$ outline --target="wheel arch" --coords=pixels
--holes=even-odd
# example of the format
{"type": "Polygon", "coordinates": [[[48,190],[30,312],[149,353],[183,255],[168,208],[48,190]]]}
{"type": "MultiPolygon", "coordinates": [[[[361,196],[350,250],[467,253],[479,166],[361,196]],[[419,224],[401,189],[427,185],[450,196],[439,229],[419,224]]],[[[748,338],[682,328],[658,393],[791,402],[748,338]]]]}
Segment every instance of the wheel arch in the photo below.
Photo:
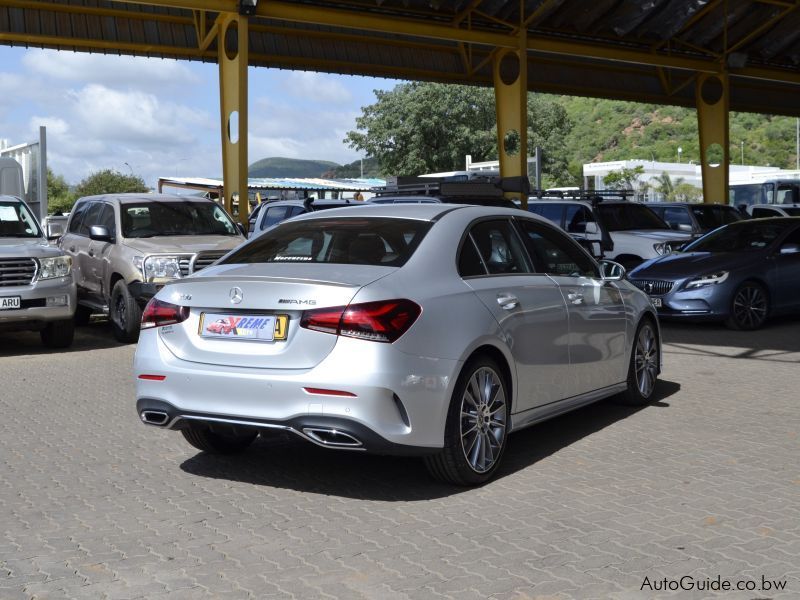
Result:
{"type": "Polygon", "coordinates": [[[470,351],[466,357],[462,366],[459,372],[459,377],[470,361],[479,356],[487,356],[496,362],[501,371],[501,375],[508,387],[508,395],[511,399],[512,413],[516,403],[516,399],[515,395],[517,387],[516,382],[516,373],[511,367],[513,359],[496,345],[488,343],[483,343],[470,351]]]}

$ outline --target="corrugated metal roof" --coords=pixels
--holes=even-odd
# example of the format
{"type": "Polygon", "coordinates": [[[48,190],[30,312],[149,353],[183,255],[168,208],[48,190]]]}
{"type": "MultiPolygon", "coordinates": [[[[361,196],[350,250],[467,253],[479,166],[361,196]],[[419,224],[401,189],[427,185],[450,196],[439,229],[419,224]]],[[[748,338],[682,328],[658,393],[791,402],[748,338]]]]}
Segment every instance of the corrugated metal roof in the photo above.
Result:
{"type": "MultiPolygon", "coordinates": [[[[508,37],[525,20],[529,43],[528,77],[530,90],[637,100],[694,106],[693,70],[685,64],[699,64],[709,71],[729,65],[732,109],[800,115],[800,105],[795,98],[800,85],[800,4],[799,0],[527,0],[523,3],[498,0],[261,0],[258,16],[250,17],[250,61],[251,65],[487,85],[491,85],[491,43],[462,39],[469,33],[508,37]],[[431,35],[419,29],[433,24],[448,28],[454,36],[431,35]],[[379,27],[362,19],[376,17],[397,27],[379,27]]],[[[216,45],[200,51],[194,15],[191,0],[124,1],[82,0],[0,0],[0,43],[64,49],[216,61],[216,45]]],[[[236,7],[232,0],[219,0],[220,6],[236,7]]],[[[197,0],[197,6],[208,6],[215,0],[197,0]]],[[[209,24],[217,13],[207,13],[209,24]]]]}
{"type": "MultiPolygon", "coordinates": [[[[311,178],[248,178],[248,190],[255,191],[267,189],[271,190],[344,191],[368,191],[372,188],[385,185],[385,180],[376,178],[333,179],[311,178]]],[[[175,185],[189,187],[196,189],[203,188],[214,190],[221,188],[223,184],[222,179],[193,177],[163,177],[159,179],[160,184],[167,186],[175,185]]]]}

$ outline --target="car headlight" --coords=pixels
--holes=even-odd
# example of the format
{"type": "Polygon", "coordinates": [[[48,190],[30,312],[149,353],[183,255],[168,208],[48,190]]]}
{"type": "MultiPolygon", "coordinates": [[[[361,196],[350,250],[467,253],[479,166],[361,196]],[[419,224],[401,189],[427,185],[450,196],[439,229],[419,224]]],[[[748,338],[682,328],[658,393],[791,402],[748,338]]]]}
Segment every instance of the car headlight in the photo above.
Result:
{"type": "Polygon", "coordinates": [[[690,280],[686,285],[686,289],[690,289],[697,288],[709,285],[714,285],[723,283],[729,277],[729,272],[725,271],[721,271],[719,272],[703,276],[690,280]]]}
{"type": "Polygon", "coordinates": [[[56,257],[39,259],[40,267],[38,277],[40,280],[45,279],[50,279],[68,276],[71,272],[72,260],[70,256],[58,256],[56,257]]]}
{"type": "Polygon", "coordinates": [[[653,248],[657,254],[662,255],[671,253],[671,247],[669,243],[663,242],[665,243],[660,243],[654,244],[653,248]]]}
{"type": "Polygon", "coordinates": [[[150,281],[157,279],[172,279],[181,277],[179,261],[178,257],[174,256],[149,256],[144,259],[143,264],[143,273],[145,280],[150,281]]]}

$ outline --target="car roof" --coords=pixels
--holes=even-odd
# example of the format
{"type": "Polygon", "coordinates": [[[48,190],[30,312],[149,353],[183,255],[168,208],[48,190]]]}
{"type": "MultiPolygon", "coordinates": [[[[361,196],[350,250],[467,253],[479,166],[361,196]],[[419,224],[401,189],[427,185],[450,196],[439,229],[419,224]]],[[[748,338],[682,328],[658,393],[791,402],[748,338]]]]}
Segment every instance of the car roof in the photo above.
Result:
{"type": "Polygon", "coordinates": [[[362,206],[335,208],[320,212],[308,212],[293,218],[295,222],[299,220],[344,217],[402,218],[429,221],[436,220],[448,212],[457,211],[469,211],[476,219],[485,216],[513,216],[536,217],[530,213],[519,209],[501,207],[458,204],[434,203],[410,204],[372,204],[366,203],[362,206]]]}
{"type": "Polygon", "coordinates": [[[192,202],[215,203],[213,200],[199,196],[187,196],[164,194],[136,193],[120,193],[116,194],[106,194],[81,197],[79,201],[104,201],[117,202],[121,204],[126,204],[148,202],[192,202]]]}
{"type": "Polygon", "coordinates": [[[10,202],[21,203],[21,199],[18,198],[14,196],[8,195],[3,195],[5,194],[1,195],[0,196],[0,201],[6,202],[10,202]]]}
{"type": "Polygon", "coordinates": [[[713,203],[709,203],[675,202],[670,202],[666,201],[664,202],[648,202],[644,204],[647,206],[651,206],[668,207],[672,206],[687,207],[691,207],[712,206],[723,207],[728,209],[737,210],[736,208],[727,204],[713,203]]]}

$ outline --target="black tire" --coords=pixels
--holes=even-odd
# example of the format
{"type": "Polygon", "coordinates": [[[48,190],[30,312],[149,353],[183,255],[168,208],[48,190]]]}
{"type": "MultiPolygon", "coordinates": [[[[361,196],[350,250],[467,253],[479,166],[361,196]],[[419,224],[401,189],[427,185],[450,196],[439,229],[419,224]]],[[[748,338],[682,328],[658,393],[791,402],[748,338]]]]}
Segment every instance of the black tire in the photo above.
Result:
{"type": "Polygon", "coordinates": [[[730,313],[724,324],[729,328],[736,330],[754,330],[760,328],[766,321],[769,314],[769,296],[763,285],[753,281],[748,281],[741,284],[736,290],[731,298],[730,313]]]}
{"type": "Polygon", "coordinates": [[[66,348],[72,345],[74,337],[74,322],[72,318],[67,320],[53,321],[48,323],[40,332],[41,341],[45,347],[56,349],[66,348]]]}
{"type": "Polygon", "coordinates": [[[183,429],[182,433],[187,442],[199,450],[215,454],[233,454],[240,453],[247,449],[258,435],[258,430],[248,430],[241,428],[231,428],[230,432],[211,431],[208,427],[194,426],[187,429],[183,429]]]}
{"type": "Polygon", "coordinates": [[[491,479],[498,469],[507,444],[511,400],[508,393],[509,386],[496,362],[489,357],[479,356],[468,361],[458,378],[450,403],[445,425],[444,446],[439,453],[425,457],[425,464],[433,477],[446,483],[464,486],[474,486],[482,484],[491,479]],[[486,402],[486,395],[473,391],[476,380],[484,375],[493,377],[487,387],[491,389],[486,402]],[[462,402],[472,412],[467,396],[468,386],[470,390],[469,397],[477,395],[483,399],[471,403],[475,413],[465,417],[466,413],[462,412],[462,402]],[[488,458],[486,448],[491,455],[491,462],[487,464],[488,458]],[[464,433],[464,427],[472,427],[464,433]]]}
{"type": "Polygon", "coordinates": [[[114,336],[119,341],[125,343],[137,342],[139,334],[141,319],[141,310],[136,300],[131,294],[124,281],[120,280],[113,286],[109,310],[109,315],[114,336]]]}
{"type": "Polygon", "coordinates": [[[630,406],[644,406],[652,400],[657,383],[657,377],[660,363],[658,329],[651,319],[645,318],[637,328],[630,359],[627,380],[627,389],[613,398],[617,403],[630,406]],[[642,380],[648,376],[652,379],[649,384],[645,385],[642,380]]]}
{"type": "Polygon", "coordinates": [[[78,305],[75,312],[74,319],[76,326],[85,326],[89,324],[91,316],[93,314],[91,309],[87,307],[82,305],[78,305]]]}

